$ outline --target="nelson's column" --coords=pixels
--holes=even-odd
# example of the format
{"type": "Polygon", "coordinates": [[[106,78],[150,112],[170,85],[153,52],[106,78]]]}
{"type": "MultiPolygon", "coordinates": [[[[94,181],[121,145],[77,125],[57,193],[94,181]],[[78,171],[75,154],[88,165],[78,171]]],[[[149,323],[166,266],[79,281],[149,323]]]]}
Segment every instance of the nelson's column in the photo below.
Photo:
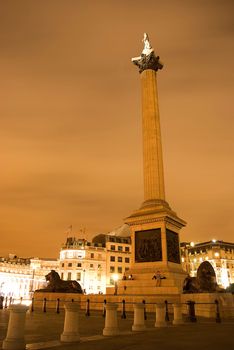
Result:
{"type": "Polygon", "coordinates": [[[177,294],[181,292],[185,274],[182,268],[180,257],[179,234],[180,229],[186,224],[170,207],[165,199],[164,176],[159,112],[157,86],[157,71],[163,68],[163,66],[150,44],[148,36],[145,32],[143,41],[144,43],[144,48],[140,57],[133,58],[132,62],[138,67],[140,75],[142,95],[142,118],[143,140],[143,159],[144,181],[144,201],[139,209],[124,220],[130,226],[132,242],[132,262],[130,272],[135,280],[118,281],[118,292],[126,294],[177,294]],[[155,287],[155,280],[151,279],[158,270],[165,279],[161,279],[161,287],[155,287]]]}

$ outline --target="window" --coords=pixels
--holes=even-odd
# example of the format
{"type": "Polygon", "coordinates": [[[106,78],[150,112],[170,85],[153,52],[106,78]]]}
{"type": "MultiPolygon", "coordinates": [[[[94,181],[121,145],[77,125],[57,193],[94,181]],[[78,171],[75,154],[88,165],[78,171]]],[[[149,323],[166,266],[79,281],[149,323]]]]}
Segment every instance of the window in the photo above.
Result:
{"type": "Polygon", "coordinates": [[[113,273],[115,272],[115,267],[114,266],[110,266],[110,272],[113,273]]]}
{"type": "Polygon", "coordinates": [[[101,269],[102,265],[101,267],[101,264],[98,264],[98,269],[101,269]]]}
{"type": "Polygon", "coordinates": [[[71,272],[68,272],[67,279],[67,280],[71,280],[71,272]]]}
{"type": "Polygon", "coordinates": [[[62,267],[64,267],[64,263],[62,263],[62,267]]]}
{"type": "Polygon", "coordinates": [[[94,256],[94,253],[91,253],[91,257],[93,260],[94,256]]]}
{"type": "Polygon", "coordinates": [[[77,263],[77,267],[82,267],[82,264],[81,263],[77,263]]]}
{"type": "Polygon", "coordinates": [[[118,251],[122,251],[123,249],[123,247],[122,246],[118,246],[118,251]]]}
{"type": "Polygon", "coordinates": [[[110,261],[114,262],[115,260],[115,256],[110,256],[110,261]]]}
{"type": "Polygon", "coordinates": [[[125,257],[125,263],[129,263],[130,261],[131,260],[127,257],[125,257]]]}
{"type": "Polygon", "coordinates": [[[115,245],[111,245],[110,248],[111,250],[115,250],[115,245]]]}
{"type": "Polygon", "coordinates": [[[125,252],[129,252],[129,247],[125,247],[125,252]]]}
{"type": "Polygon", "coordinates": [[[118,262],[122,262],[122,257],[118,257],[118,262]]]}
{"type": "Polygon", "coordinates": [[[126,267],[125,270],[125,272],[129,270],[129,267],[126,267]]]}
{"type": "Polygon", "coordinates": [[[72,263],[68,263],[68,267],[72,267],[72,263]]]}
{"type": "Polygon", "coordinates": [[[122,273],[122,267],[118,267],[118,273],[122,273]]]}
{"type": "Polygon", "coordinates": [[[93,268],[95,266],[92,264],[90,264],[90,268],[93,268]]]}
{"type": "Polygon", "coordinates": [[[114,281],[113,278],[110,278],[110,284],[113,285],[114,285],[114,281]]]}
{"type": "Polygon", "coordinates": [[[61,273],[61,279],[63,280],[64,275],[65,274],[61,273]]]}
{"type": "Polygon", "coordinates": [[[79,282],[81,279],[81,273],[79,271],[77,274],[77,278],[76,278],[79,282]]]}

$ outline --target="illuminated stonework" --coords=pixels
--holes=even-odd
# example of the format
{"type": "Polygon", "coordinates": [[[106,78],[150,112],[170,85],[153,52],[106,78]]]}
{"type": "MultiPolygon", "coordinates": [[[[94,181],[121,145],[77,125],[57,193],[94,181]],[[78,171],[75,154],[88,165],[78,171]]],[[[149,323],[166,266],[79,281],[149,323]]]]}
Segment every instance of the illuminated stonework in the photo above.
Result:
{"type": "Polygon", "coordinates": [[[121,280],[123,276],[128,271],[131,261],[131,242],[130,237],[120,237],[113,235],[108,235],[102,234],[95,237],[92,242],[89,242],[84,239],[78,239],[74,237],[69,237],[60,252],[60,261],[59,270],[62,279],[67,280],[69,279],[76,280],[80,283],[87,294],[94,293],[92,294],[106,293],[106,287],[113,286],[114,282],[114,277],[121,280]]]}
{"type": "Polygon", "coordinates": [[[43,288],[46,284],[45,275],[51,271],[51,269],[58,270],[59,265],[58,260],[52,259],[46,259],[30,258],[26,259],[15,256],[10,254],[8,258],[0,258],[0,292],[2,296],[15,299],[30,299],[35,289],[43,288]]]}
{"type": "Polygon", "coordinates": [[[207,242],[197,243],[192,242],[190,243],[181,243],[181,253],[182,265],[185,271],[186,271],[193,277],[197,276],[197,271],[200,264],[204,261],[209,261],[212,265],[215,271],[218,285],[224,288],[228,287],[230,283],[234,283],[234,243],[230,243],[219,240],[212,240],[207,242]]]}
{"type": "Polygon", "coordinates": [[[66,242],[62,247],[60,254],[60,259],[59,270],[61,278],[65,280],[77,280],[81,285],[84,291],[88,294],[92,293],[95,294],[101,293],[105,293],[106,283],[106,258],[105,247],[101,244],[97,244],[89,242],[84,239],[78,239],[74,237],[69,237],[66,242]]]}

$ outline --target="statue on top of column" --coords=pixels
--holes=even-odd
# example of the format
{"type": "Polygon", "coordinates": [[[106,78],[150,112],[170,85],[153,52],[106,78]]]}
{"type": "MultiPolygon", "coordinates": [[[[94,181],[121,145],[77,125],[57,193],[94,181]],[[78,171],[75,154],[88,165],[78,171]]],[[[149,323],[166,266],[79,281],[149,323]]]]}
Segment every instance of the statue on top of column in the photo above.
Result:
{"type": "Polygon", "coordinates": [[[163,68],[163,64],[159,61],[159,56],[155,56],[154,51],[149,41],[148,33],[144,33],[143,41],[144,43],[144,48],[142,52],[141,56],[132,58],[132,62],[139,67],[139,71],[140,73],[147,69],[151,69],[156,71],[163,68]]]}
{"type": "Polygon", "coordinates": [[[154,51],[154,50],[151,45],[149,41],[149,38],[147,33],[144,33],[144,36],[142,41],[144,42],[144,48],[142,52],[142,54],[148,55],[152,52],[154,51]]]}

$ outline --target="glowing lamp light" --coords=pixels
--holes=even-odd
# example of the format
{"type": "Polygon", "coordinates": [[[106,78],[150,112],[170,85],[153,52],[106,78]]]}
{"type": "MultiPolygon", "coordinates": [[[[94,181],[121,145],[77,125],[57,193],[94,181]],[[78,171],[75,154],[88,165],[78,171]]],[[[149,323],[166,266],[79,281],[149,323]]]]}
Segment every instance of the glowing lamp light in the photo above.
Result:
{"type": "Polygon", "coordinates": [[[117,274],[113,274],[113,279],[115,282],[118,281],[118,275],[117,274]]]}
{"type": "Polygon", "coordinates": [[[216,241],[216,239],[212,239],[212,242],[215,243],[216,241]]]}
{"type": "Polygon", "coordinates": [[[217,252],[215,252],[214,255],[215,257],[219,257],[219,253],[217,252]]]}
{"type": "Polygon", "coordinates": [[[195,245],[194,241],[193,243],[192,241],[190,244],[191,247],[194,247],[195,245]]]}

